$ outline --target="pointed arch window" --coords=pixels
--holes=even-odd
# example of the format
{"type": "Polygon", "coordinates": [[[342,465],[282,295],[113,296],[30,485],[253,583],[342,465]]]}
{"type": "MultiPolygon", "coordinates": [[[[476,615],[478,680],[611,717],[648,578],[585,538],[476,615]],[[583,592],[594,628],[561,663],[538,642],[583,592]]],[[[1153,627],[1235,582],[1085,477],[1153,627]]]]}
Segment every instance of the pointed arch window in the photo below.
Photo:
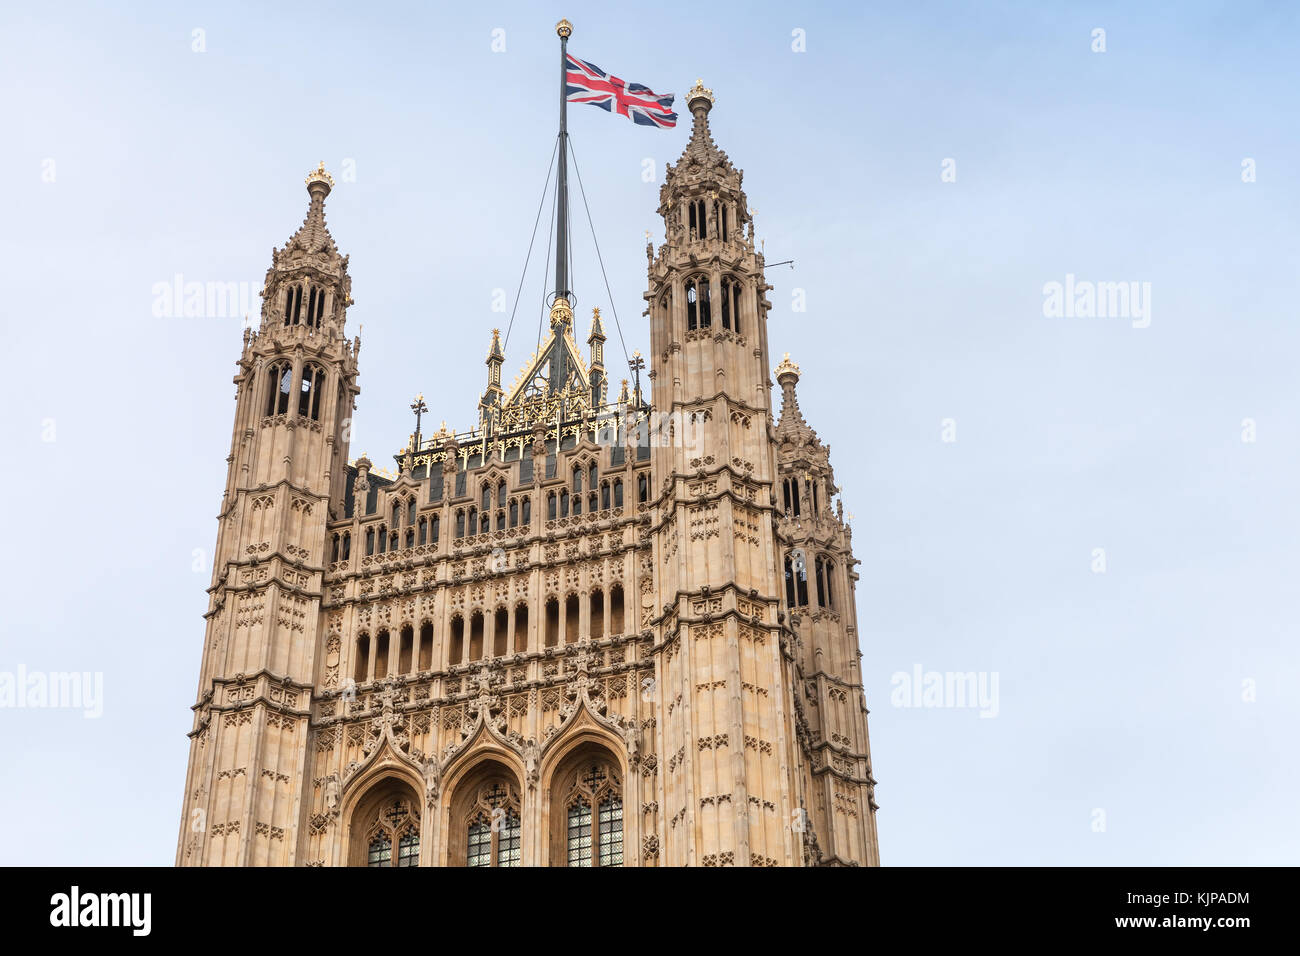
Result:
{"type": "Polygon", "coordinates": [[[367,843],[367,867],[419,867],[419,819],[406,799],[397,798],[381,809],[368,834],[367,843]],[[393,852],[395,844],[397,848],[396,860],[393,852]]]}
{"type": "Polygon", "coordinates": [[[308,326],[314,329],[319,329],[323,318],[325,299],[325,291],[313,285],[310,288],[308,299],[307,322],[308,326]]]}
{"type": "Polygon", "coordinates": [[[721,320],[723,328],[739,333],[740,329],[741,284],[733,277],[724,277],[721,282],[721,320]]]}
{"type": "Polygon", "coordinates": [[[808,606],[808,589],[805,557],[803,552],[799,549],[794,549],[785,556],[784,565],[787,605],[792,608],[808,606]]]}
{"type": "Polygon", "coordinates": [[[313,420],[319,420],[320,416],[321,396],[324,390],[325,380],[325,372],[323,368],[313,364],[308,364],[303,367],[301,380],[298,413],[302,417],[309,417],[313,420]]]}
{"type": "Polygon", "coordinates": [[[698,299],[695,281],[689,279],[686,285],[686,298],[687,330],[695,330],[698,326],[698,299]]]}
{"type": "Polygon", "coordinates": [[[283,325],[287,326],[299,324],[301,318],[303,291],[301,283],[294,283],[286,287],[286,293],[283,325]]]}
{"type": "Polygon", "coordinates": [[[266,409],[266,416],[288,413],[289,399],[293,385],[293,376],[291,364],[286,362],[272,364],[268,371],[268,395],[266,409]]]}
{"type": "Polygon", "coordinates": [[[617,772],[607,763],[591,763],[583,766],[565,799],[567,864],[571,867],[623,866],[623,809],[617,772]]]}
{"type": "Polygon", "coordinates": [[[465,824],[466,828],[467,867],[520,867],[522,827],[518,789],[510,782],[499,778],[487,782],[479,788],[475,801],[469,811],[465,824]]]}

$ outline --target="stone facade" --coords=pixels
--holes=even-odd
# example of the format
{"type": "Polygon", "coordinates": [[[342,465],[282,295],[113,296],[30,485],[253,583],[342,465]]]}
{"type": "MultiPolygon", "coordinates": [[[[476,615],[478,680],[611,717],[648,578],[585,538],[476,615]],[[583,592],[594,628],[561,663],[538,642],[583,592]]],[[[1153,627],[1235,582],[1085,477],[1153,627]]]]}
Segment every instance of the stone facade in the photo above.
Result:
{"type": "Polygon", "coordinates": [[[782,414],[772,416],[765,269],[739,171],[714,144],[707,121],[714,97],[698,83],[687,97],[695,128],[681,160],[668,168],[659,203],[668,241],[647,248],[651,402],[625,381],[616,400],[607,401],[603,324],[595,312],[583,357],[567,300],[554,301],[550,335],[509,390],[501,384],[502,347],[494,332],[475,430],[413,435],[386,476],[364,456],[349,464],[349,421],[355,407],[360,340],[343,335],[351,281],[323,217],[332,182],[322,167],[308,177],[308,217],[268,269],[260,330],[247,332],[238,365],[236,418],[222,505],[176,863],[180,865],[629,865],[774,866],[878,864],[874,793],[856,627],[854,558],[826,447],[802,418],[795,392],[800,370],[787,359],[776,368],[782,414]]]}

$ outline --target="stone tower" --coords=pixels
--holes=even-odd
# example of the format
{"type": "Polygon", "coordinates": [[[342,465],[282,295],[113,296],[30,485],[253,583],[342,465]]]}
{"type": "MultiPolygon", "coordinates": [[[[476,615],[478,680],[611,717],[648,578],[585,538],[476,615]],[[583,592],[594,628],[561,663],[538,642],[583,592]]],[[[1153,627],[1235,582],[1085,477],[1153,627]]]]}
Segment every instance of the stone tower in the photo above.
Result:
{"type": "Polygon", "coordinates": [[[311,768],[307,749],[311,700],[321,653],[321,598],[327,522],[342,512],[351,410],[356,393],[358,343],[344,340],[344,324],[350,289],[347,267],[324,223],[324,202],[334,182],[322,166],[306,178],[311,203],[302,226],[273,257],[265,279],[260,329],[246,332],[237,372],[235,421],[219,523],[186,790],[186,806],[177,858],[179,864],[282,865],[295,861],[292,842],[303,810],[304,786],[311,768]]]}
{"type": "Polygon", "coordinates": [[[795,756],[792,716],[783,673],[783,630],[772,492],[776,474],[767,425],[770,417],[766,336],[767,299],[762,255],[755,249],[741,174],[714,144],[707,123],[713,95],[697,83],[686,99],[694,120],[691,138],[676,166],[669,166],[659,199],[667,240],[649,265],[652,397],[657,420],[653,457],[654,615],[648,623],[655,636],[663,705],[659,717],[665,766],[666,863],[680,865],[778,865],[802,857],[799,793],[785,771],[795,756]]]}
{"type": "Polygon", "coordinates": [[[771,406],[767,284],[741,176],[709,134],[712,94],[698,83],[686,97],[694,125],[683,157],[668,170],[659,201],[667,241],[647,248],[651,403],[626,381],[609,402],[605,325],[594,309],[584,350],[576,341],[576,299],[566,268],[558,268],[548,333],[509,387],[501,379],[507,343],[494,331],[470,430],[417,428],[386,469],[347,454],[348,421],[355,403],[358,344],[342,337],[350,279],[324,223],[323,202],[332,184],[322,168],[307,178],[311,204],[304,226],[272,260],[259,332],[247,335],[239,362],[230,470],[221,514],[177,860],[178,865],[433,866],[778,866],[878,864],[874,803],[854,612],[854,563],[826,448],[801,418],[794,391],[799,371],[787,360],[775,371],[784,397],[779,423],[771,406]]]}

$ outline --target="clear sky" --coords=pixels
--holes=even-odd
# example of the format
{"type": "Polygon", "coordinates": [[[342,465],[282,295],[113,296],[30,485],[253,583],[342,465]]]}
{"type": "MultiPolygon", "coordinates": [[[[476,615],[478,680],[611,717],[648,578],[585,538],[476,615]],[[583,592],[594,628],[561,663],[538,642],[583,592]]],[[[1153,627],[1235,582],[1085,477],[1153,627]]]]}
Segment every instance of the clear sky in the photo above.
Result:
{"type": "MultiPolygon", "coordinates": [[[[853,522],[864,671],[884,864],[1297,864],[1298,573],[1297,218],[1300,214],[1297,7],[1287,4],[827,4],[663,2],[647,6],[568,4],[6,4],[0,12],[0,259],[3,263],[3,599],[0,670],[102,672],[102,717],[67,709],[0,709],[0,863],[172,864],[221,489],[227,470],[240,316],[159,317],[154,286],[184,280],[259,286],[271,256],[303,220],[309,167],[356,171],[327,200],[328,222],[354,276],[350,331],[364,324],[354,450],[381,461],[406,443],[413,394],[423,391],[435,422],[471,428],[500,295],[513,302],[556,128],[559,16],[575,23],[570,51],[618,75],[682,97],[697,76],[716,91],[711,130],[744,175],[768,261],[796,260],[770,271],[773,365],[787,349],[802,368],[801,408],[826,443],[853,522]],[[997,710],[897,707],[891,677],[925,671],[997,675],[997,710]],[[1044,285],[1068,279],[1149,288],[1147,317],[1045,316],[1044,285]]],[[[573,107],[569,125],[628,350],[646,347],[644,229],[661,236],[657,181],[690,131],[647,129],[589,107],[573,107]]],[[[533,263],[506,353],[511,378],[534,346],[544,278],[533,263]]],[[[585,306],[607,304],[584,218],[575,215],[575,286],[585,306]]]]}

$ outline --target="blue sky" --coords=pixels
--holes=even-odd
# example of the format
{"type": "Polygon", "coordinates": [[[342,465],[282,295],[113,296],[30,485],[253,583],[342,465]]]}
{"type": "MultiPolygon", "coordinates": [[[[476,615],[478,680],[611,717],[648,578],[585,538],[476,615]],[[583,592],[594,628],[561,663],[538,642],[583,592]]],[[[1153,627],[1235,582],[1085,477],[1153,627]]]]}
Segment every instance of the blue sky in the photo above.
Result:
{"type": "MultiPolygon", "coordinates": [[[[7,6],[1,13],[0,255],[5,263],[3,409],[5,534],[0,670],[103,672],[103,717],[56,709],[0,709],[2,863],[172,863],[218,507],[229,442],[241,318],[155,316],[157,282],[261,282],[271,254],[302,222],[308,168],[356,169],[327,201],[328,222],[354,277],[350,329],[364,325],[354,452],[386,457],[406,443],[411,396],[422,390],[435,420],[468,429],[484,379],[496,289],[513,301],[556,128],[557,18],[573,21],[572,53],[680,98],[697,76],[716,91],[712,133],[740,168],[769,261],[796,260],[771,272],[770,346],[801,364],[800,406],[830,448],[861,563],[857,595],[884,864],[1294,864],[1300,857],[1296,804],[1297,652],[1298,286],[1297,10],[1281,3],[827,5],[663,3],[653,10],[610,5],[178,4],[7,6]],[[892,706],[891,675],[922,670],[998,674],[999,713],[892,706]],[[1043,286],[1070,276],[1082,281],[1150,283],[1150,320],[1045,317],[1043,286]]],[[[572,108],[569,124],[628,350],[646,347],[644,229],[661,236],[657,183],[640,175],[679,156],[690,128],[650,130],[590,108],[572,108]]],[[[543,282],[535,257],[506,353],[511,377],[533,347],[543,282]]],[[[575,285],[585,305],[607,305],[585,221],[575,216],[575,285]]]]}

